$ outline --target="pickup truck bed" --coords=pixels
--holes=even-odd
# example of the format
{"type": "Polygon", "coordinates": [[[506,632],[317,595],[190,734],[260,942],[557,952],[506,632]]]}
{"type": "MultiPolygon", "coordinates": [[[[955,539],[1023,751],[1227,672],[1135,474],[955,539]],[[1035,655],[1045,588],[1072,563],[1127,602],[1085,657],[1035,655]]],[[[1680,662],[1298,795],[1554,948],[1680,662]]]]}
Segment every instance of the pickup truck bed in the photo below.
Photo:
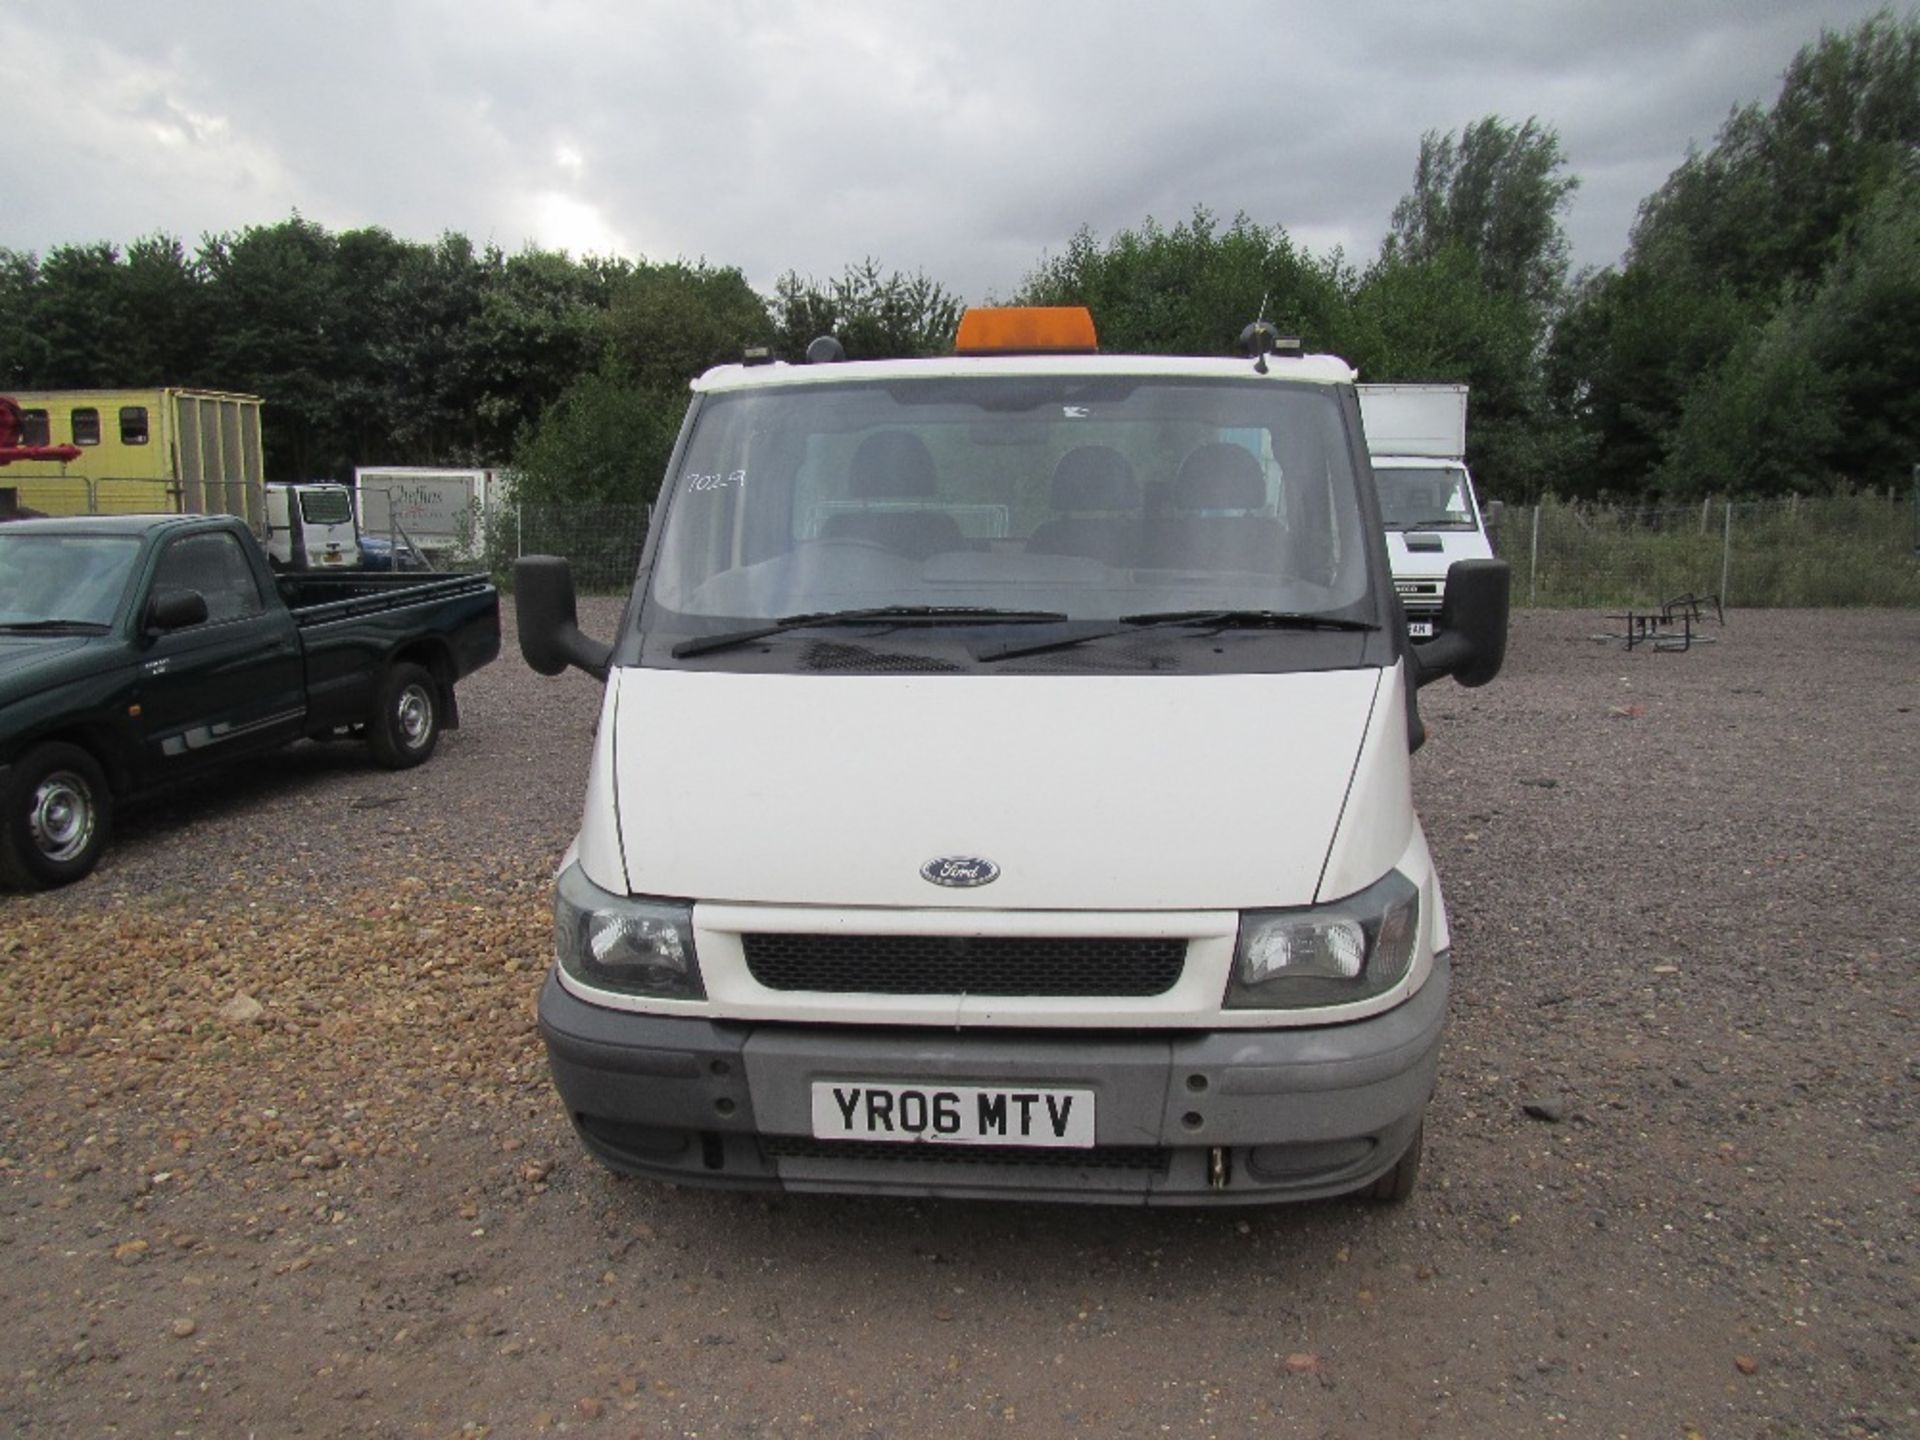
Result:
{"type": "Polygon", "coordinates": [[[485,576],[274,576],[255,538],[240,521],[224,516],[129,516],[27,521],[0,526],[0,878],[20,886],[66,883],[90,871],[104,846],[115,804],[198,778],[214,767],[300,738],[353,734],[365,737],[377,761],[394,769],[430,758],[441,730],[459,724],[455,683],[499,653],[498,595],[485,576]]]}
{"type": "MultiPolygon", "coordinates": [[[[499,644],[497,591],[485,575],[419,576],[403,575],[278,577],[278,586],[298,630],[306,657],[310,735],[324,735],[338,726],[360,724],[373,697],[372,686],[388,659],[411,646],[444,655],[451,675],[462,677],[495,657],[499,644]]],[[[459,726],[452,683],[446,684],[447,729],[459,726]]]]}

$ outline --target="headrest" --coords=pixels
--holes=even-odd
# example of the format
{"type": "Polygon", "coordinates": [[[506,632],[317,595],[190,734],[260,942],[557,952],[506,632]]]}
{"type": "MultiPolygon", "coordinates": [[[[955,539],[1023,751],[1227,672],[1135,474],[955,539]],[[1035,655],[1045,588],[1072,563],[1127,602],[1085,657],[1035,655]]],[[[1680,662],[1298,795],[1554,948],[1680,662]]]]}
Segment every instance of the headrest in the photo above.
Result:
{"type": "Polygon", "coordinates": [[[1108,511],[1138,511],[1141,503],[1141,486],[1131,461],[1116,449],[1103,445],[1084,445],[1071,450],[1062,456],[1053,473],[1050,494],[1052,507],[1057,512],[1108,511]]]}
{"type": "Polygon", "coordinates": [[[850,468],[850,492],[853,497],[864,499],[932,498],[936,493],[936,473],[933,459],[925,444],[917,435],[902,431],[881,431],[866,437],[856,450],[850,468]]]}
{"type": "Polygon", "coordinates": [[[1233,443],[1218,442],[1201,446],[1189,454],[1180,467],[1173,494],[1174,508],[1181,510],[1253,510],[1263,508],[1266,502],[1265,477],[1259,462],[1244,448],[1233,443]]]}

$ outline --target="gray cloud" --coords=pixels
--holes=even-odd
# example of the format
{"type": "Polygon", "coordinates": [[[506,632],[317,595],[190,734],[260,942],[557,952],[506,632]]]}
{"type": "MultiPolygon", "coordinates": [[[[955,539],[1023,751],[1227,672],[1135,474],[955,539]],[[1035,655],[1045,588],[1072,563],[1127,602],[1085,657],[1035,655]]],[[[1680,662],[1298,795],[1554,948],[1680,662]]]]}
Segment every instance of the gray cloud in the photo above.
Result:
{"type": "Polygon", "coordinates": [[[1878,8],[1867,0],[1620,3],[1223,3],[1178,8],[1140,3],[926,5],[755,1],[706,5],[345,0],[330,7],[21,0],[9,8],[10,85],[0,92],[0,245],[21,249],[166,231],[188,239],[300,212],[334,228],[376,224],[420,240],[450,229],[515,250],[527,243],[738,264],[762,287],[789,268],[823,277],[864,256],[929,273],[969,298],[1005,292],[1084,223],[1103,235],[1152,215],[1176,222],[1198,205],[1286,227],[1304,244],[1370,257],[1410,176],[1422,132],[1455,129],[1489,112],[1555,125],[1582,186],[1566,221],[1578,264],[1617,260],[1640,201],[1740,103],[1772,100],[1787,60],[1822,27],[1847,28],[1878,8]]]}

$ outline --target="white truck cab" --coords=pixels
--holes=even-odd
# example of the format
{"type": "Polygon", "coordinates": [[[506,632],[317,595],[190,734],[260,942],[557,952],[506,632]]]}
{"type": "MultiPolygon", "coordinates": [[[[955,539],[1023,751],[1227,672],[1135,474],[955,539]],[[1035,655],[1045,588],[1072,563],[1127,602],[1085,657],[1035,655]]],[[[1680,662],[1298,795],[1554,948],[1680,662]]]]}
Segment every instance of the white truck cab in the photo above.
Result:
{"type": "Polygon", "coordinates": [[[1490,533],[1501,517],[1498,501],[1483,514],[1464,460],[1468,390],[1464,384],[1369,384],[1356,386],[1376,484],[1394,585],[1404,604],[1410,636],[1418,640],[1433,637],[1448,571],[1456,560],[1493,558],[1490,533]]]}
{"type": "Polygon", "coordinates": [[[1334,357],[1256,353],[1245,360],[1096,355],[1086,311],[969,311],[951,359],[845,363],[816,341],[820,363],[724,365],[700,377],[624,618],[610,643],[581,634],[565,561],[531,556],[515,566],[521,649],[536,671],[580,668],[606,682],[581,827],[555,887],[555,959],[539,1003],[556,1088],[586,1148],[613,1169],[684,1183],[799,1190],[1183,1203],[1259,1203],[1353,1192],[1400,1199],[1412,1188],[1446,1012],[1451,944],[1439,880],[1412,805],[1409,756],[1421,738],[1414,689],[1445,674],[1474,686],[1494,678],[1504,655],[1508,575],[1498,560],[1455,567],[1436,640],[1415,647],[1398,624],[1349,366],[1334,357]]]}
{"type": "Polygon", "coordinates": [[[362,562],[351,489],[335,482],[316,481],[300,483],[273,483],[265,487],[266,545],[269,560],[277,569],[302,570],[356,569],[362,562]]]}

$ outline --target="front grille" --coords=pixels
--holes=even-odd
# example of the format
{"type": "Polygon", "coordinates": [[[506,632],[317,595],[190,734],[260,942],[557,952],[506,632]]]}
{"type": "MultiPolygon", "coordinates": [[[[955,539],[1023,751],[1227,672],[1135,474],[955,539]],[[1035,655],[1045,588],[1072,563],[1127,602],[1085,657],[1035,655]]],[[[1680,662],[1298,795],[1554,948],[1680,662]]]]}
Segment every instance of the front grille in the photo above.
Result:
{"type": "Polygon", "coordinates": [[[1165,993],[1180,979],[1187,945],[1182,938],[1100,938],[937,936],[862,936],[747,933],[741,937],[749,971],[758,983],[773,990],[906,995],[1046,996],[1151,996],[1165,993]]]}
{"type": "Polygon", "coordinates": [[[1062,1169],[1125,1170],[1164,1174],[1170,1165],[1170,1152],[1164,1148],[1139,1146],[1100,1146],[1074,1149],[1054,1148],[891,1143],[863,1141],[826,1141],[794,1136],[762,1136],[761,1143],[769,1159],[811,1159],[865,1163],[930,1163],[958,1165],[1062,1169]]]}

